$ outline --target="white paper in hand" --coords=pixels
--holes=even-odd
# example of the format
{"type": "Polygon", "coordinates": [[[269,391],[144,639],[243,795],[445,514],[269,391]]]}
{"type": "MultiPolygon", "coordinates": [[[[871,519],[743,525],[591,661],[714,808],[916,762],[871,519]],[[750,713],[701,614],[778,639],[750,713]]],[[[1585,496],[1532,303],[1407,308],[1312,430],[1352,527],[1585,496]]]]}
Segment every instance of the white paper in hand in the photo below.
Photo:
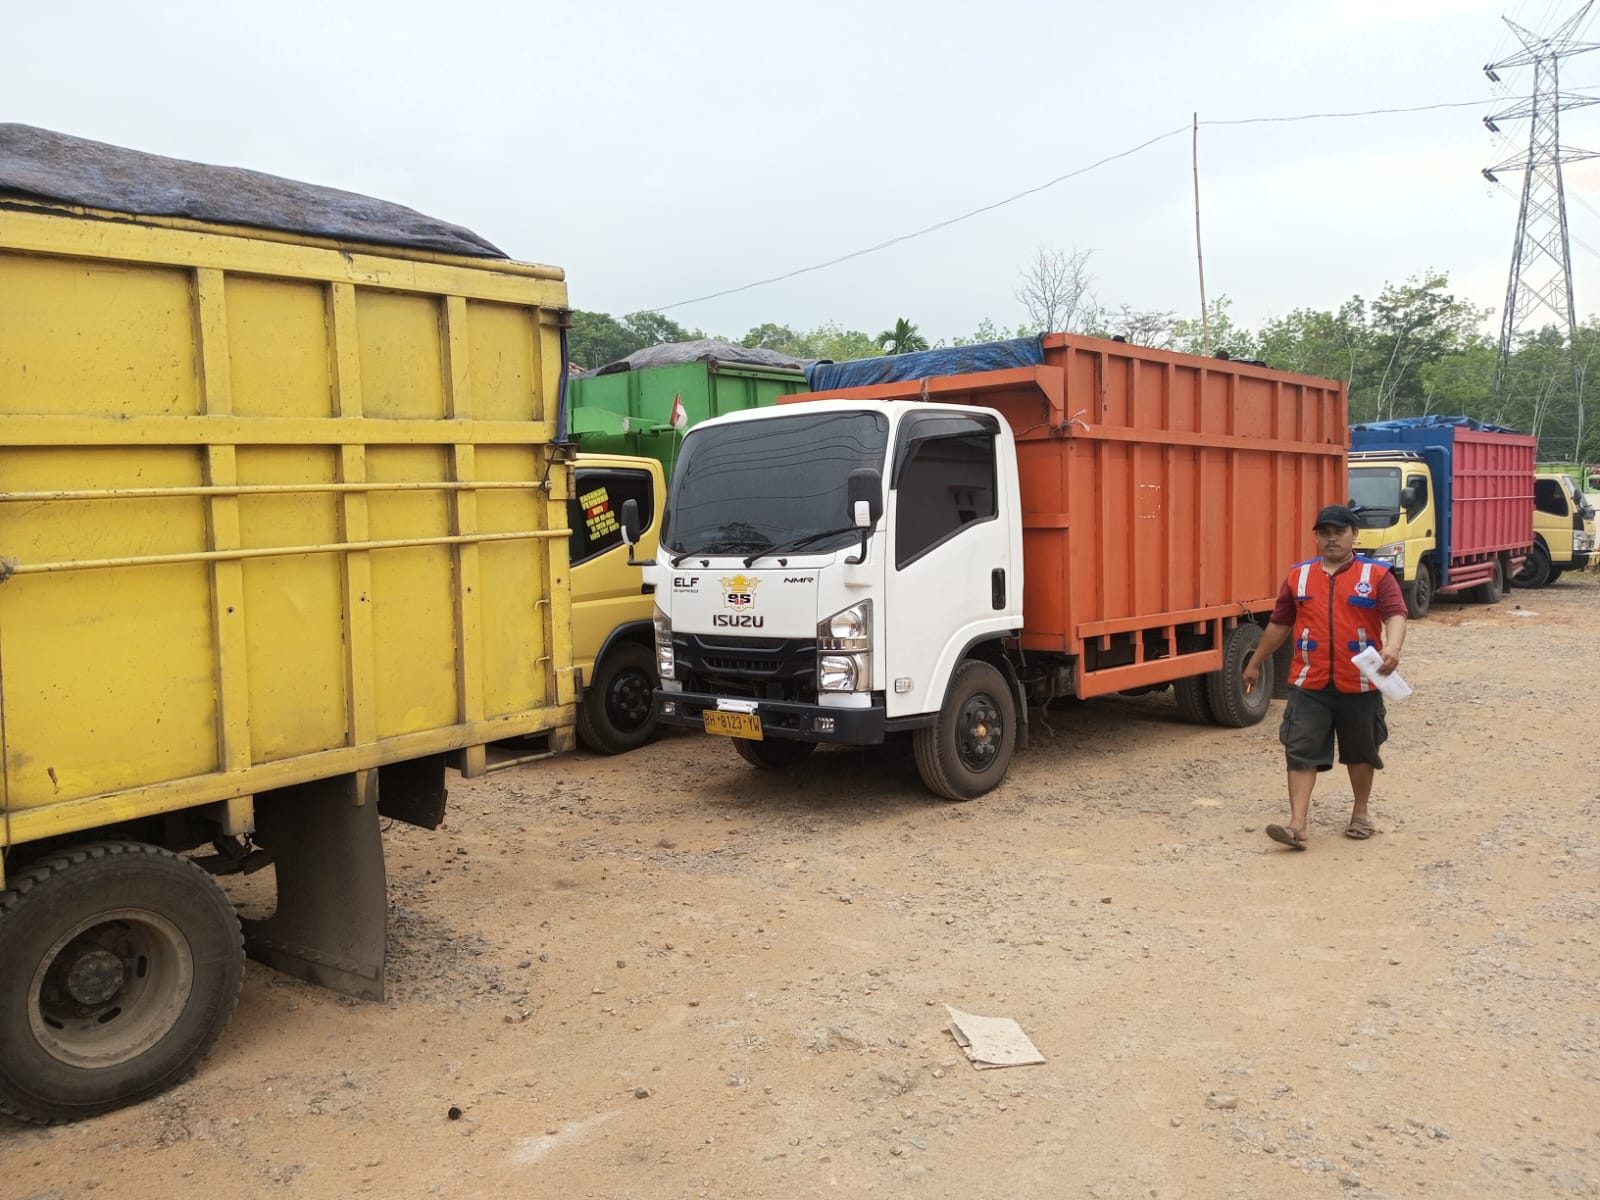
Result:
{"type": "Polygon", "coordinates": [[[1412,690],[1396,670],[1387,675],[1378,674],[1378,669],[1382,663],[1382,656],[1376,648],[1370,645],[1350,659],[1362,675],[1386,697],[1395,700],[1400,700],[1412,695],[1412,690]]]}

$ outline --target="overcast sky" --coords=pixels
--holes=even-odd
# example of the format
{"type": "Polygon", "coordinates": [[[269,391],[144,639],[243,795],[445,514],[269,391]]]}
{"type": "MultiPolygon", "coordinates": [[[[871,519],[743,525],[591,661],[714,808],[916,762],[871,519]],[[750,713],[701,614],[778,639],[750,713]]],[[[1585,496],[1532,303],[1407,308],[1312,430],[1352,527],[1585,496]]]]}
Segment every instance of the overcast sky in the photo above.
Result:
{"type": "MultiPolygon", "coordinates": [[[[1432,268],[1448,272],[1456,292],[1497,311],[1503,301],[1522,179],[1509,171],[1494,188],[1478,172],[1526,150],[1526,121],[1496,140],[1480,122],[1532,88],[1532,70],[1506,71],[1498,93],[1480,68],[1518,48],[1501,15],[1547,33],[1579,9],[1582,0],[1153,0],[1131,3],[817,0],[805,5],[457,0],[453,4],[280,0],[271,6],[168,0],[158,5],[7,5],[0,117],[167,155],[246,167],[375,195],[469,227],[518,258],[565,267],[573,306],[619,314],[713,293],[830,260],[991,204],[1186,125],[1197,110],[1203,122],[1467,102],[1430,112],[1201,128],[1199,154],[1206,283],[1248,325],[1299,307],[1328,308],[1432,268]]],[[[937,232],[785,281],[667,310],[684,325],[735,337],[766,320],[808,329],[828,320],[874,333],[907,316],[933,340],[969,334],[984,317],[1009,327],[1025,316],[1012,294],[1035,247],[1088,249],[1101,303],[1198,313],[1191,141],[1188,132],[937,232]]],[[[1578,314],[1600,313],[1600,163],[1566,168],[1578,314]]],[[[1600,151],[1600,105],[1565,114],[1563,142],[1600,151]]],[[[1566,60],[1561,84],[1600,96],[1600,50],[1566,60]]]]}

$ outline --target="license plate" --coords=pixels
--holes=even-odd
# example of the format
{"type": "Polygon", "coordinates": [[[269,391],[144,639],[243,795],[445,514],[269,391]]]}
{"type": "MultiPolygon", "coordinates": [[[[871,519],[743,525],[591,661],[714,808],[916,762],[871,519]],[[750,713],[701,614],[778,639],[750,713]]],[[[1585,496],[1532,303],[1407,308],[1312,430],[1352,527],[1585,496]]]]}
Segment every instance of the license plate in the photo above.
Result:
{"type": "Polygon", "coordinates": [[[741,713],[707,709],[702,714],[705,731],[711,734],[754,740],[764,740],[760,716],[753,713],[741,713]]]}

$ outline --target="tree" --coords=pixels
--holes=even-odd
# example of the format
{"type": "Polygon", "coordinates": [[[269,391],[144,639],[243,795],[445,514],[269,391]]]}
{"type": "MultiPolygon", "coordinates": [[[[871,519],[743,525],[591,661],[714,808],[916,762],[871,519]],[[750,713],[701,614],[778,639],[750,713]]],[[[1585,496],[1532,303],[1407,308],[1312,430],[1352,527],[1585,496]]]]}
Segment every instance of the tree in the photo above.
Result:
{"type": "Polygon", "coordinates": [[[758,348],[790,353],[800,338],[789,326],[770,323],[765,323],[751,328],[740,341],[741,345],[748,348],[758,348]]]}
{"type": "Polygon", "coordinates": [[[1093,306],[1093,297],[1088,288],[1093,279],[1086,268],[1093,251],[1074,249],[1070,254],[1059,249],[1051,250],[1041,247],[1036,249],[1033,259],[1020,272],[1021,283],[1013,294],[1028,312],[1029,332],[1040,333],[1072,331],[1093,306]]]}
{"type": "Polygon", "coordinates": [[[926,338],[918,332],[917,327],[905,318],[898,318],[893,329],[879,334],[876,340],[879,348],[883,349],[886,354],[896,355],[929,349],[929,345],[926,338]]]}
{"type": "Polygon", "coordinates": [[[655,312],[642,311],[626,315],[623,324],[640,341],[636,349],[653,345],[694,340],[704,336],[701,330],[688,330],[673,320],[655,312]]]}
{"type": "Polygon", "coordinates": [[[1130,343],[1156,349],[1173,349],[1175,344],[1174,329],[1178,319],[1172,311],[1137,310],[1124,303],[1115,312],[1097,308],[1085,319],[1084,332],[1101,337],[1118,337],[1130,343]]]}
{"type": "Polygon", "coordinates": [[[1211,301],[1208,307],[1207,321],[1181,319],[1175,322],[1172,330],[1175,347],[1184,353],[1197,354],[1209,353],[1213,355],[1239,359],[1253,359],[1259,356],[1260,340],[1253,332],[1234,323],[1230,313],[1232,301],[1224,294],[1211,301]]]}
{"type": "Polygon", "coordinates": [[[1014,332],[1010,332],[997,325],[987,317],[980,321],[971,336],[955,336],[950,343],[955,346],[975,345],[1010,339],[1014,337],[1025,337],[1036,331],[1032,330],[1025,326],[1020,327],[1014,332]]]}
{"type": "Polygon", "coordinates": [[[574,310],[569,335],[569,356],[571,361],[586,369],[592,370],[624,357],[639,348],[636,336],[610,314],[574,310]]]}

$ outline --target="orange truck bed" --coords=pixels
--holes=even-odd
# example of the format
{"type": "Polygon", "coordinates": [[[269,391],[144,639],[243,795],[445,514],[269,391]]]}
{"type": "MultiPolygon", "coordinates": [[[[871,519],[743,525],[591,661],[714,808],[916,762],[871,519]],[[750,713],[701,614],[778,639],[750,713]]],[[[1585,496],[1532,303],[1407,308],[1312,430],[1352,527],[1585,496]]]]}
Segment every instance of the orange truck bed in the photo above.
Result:
{"type": "Polygon", "coordinates": [[[1077,657],[1079,696],[1149,685],[1221,665],[1217,639],[1200,636],[1200,654],[1178,654],[1186,634],[1270,610],[1289,564],[1311,555],[1310,528],[1318,507],[1347,499],[1346,385],[1234,361],[1180,354],[1084,336],[1057,334],[1043,339],[1044,364],[791,396],[780,404],[822,397],[921,400],[989,406],[1006,417],[1017,443],[1024,537],[1024,651],[1049,651],[1077,657]]]}

